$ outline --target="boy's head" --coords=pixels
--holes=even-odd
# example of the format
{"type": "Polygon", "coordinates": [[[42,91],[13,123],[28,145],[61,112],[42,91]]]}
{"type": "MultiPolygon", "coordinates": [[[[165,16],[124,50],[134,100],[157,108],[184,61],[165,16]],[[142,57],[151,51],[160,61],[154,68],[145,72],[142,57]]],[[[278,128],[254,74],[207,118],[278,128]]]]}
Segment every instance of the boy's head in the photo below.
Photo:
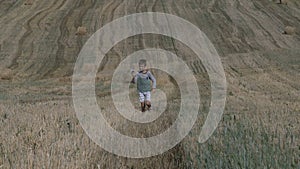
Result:
{"type": "Polygon", "coordinates": [[[140,59],[139,62],[139,70],[141,71],[145,71],[146,69],[146,60],[144,59],[140,59]]]}

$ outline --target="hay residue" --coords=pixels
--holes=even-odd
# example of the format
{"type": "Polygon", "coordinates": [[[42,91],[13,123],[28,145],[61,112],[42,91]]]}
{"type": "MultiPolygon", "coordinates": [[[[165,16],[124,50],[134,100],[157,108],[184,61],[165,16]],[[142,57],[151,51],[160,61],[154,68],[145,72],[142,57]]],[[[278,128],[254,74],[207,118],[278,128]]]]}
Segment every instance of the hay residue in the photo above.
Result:
{"type": "Polygon", "coordinates": [[[74,34],[77,35],[86,35],[87,32],[86,27],[78,27],[77,30],[78,31],[74,34]]]}
{"type": "Polygon", "coordinates": [[[288,35],[292,35],[295,34],[296,30],[296,28],[292,26],[286,26],[283,33],[288,35]]]}
{"type": "Polygon", "coordinates": [[[5,69],[0,69],[0,80],[11,80],[12,78],[12,70],[7,68],[3,68],[5,69]]]}

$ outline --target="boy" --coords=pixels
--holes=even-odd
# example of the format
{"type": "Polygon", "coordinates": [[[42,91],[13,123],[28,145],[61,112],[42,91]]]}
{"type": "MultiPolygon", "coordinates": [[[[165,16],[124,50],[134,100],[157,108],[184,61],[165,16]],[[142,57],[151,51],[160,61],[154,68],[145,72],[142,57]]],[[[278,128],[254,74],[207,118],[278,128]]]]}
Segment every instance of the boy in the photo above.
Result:
{"type": "Polygon", "coordinates": [[[155,92],[154,91],[156,87],[156,80],[154,76],[152,74],[146,67],[146,61],[145,59],[141,59],[139,62],[139,71],[134,77],[133,76],[132,83],[137,83],[137,89],[139,93],[139,100],[141,104],[141,111],[144,112],[145,112],[147,105],[147,109],[150,110],[151,106],[151,91],[155,92]],[[152,82],[152,88],[151,85],[151,80],[152,82]]]}

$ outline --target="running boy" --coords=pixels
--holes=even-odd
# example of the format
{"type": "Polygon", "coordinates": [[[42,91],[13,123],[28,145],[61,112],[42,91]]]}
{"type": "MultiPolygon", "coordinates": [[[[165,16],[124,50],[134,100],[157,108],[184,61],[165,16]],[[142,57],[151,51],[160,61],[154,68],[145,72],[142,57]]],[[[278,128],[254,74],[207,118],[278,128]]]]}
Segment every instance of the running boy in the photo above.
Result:
{"type": "Polygon", "coordinates": [[[151,106],[151,91],[155,92],[154,91],[156,87],[156,80],[154,76],[152,74],[146,67],[146,61],[145,59],[141,59],[139,62],[139,71],[134,77],[133,76],[132,83],[137,83],[137,89],[139,93],[139,100],[141,104],[141,111],[144,112],[145,112],[147,105],[147,109],[150,110],[151,106]],[[152,88],[151,85],[151,80],[152,82],[152,88]]]}

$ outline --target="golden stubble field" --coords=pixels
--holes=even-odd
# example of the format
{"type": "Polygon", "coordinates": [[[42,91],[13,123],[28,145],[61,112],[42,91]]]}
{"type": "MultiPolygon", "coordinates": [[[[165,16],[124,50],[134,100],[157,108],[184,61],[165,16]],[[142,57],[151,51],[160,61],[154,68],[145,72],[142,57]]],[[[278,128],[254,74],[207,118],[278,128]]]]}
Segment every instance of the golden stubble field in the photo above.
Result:
{"type": "MultiPolygon", "coordinates": [[[[1,0],[0,5],[0,163],[0,168],[156,168],[300,168],[300,120],[299,116],[300,110],[300,38],[299,34],[300,4],[297,0],[288,0],[287,5],[268,0],[235,0],[217,1],[205,0],[201,1],[193,0],[178,1],[174,0],[136,0],[132,1],[122,0],[111,1],[107,0],[92,1],[66,0],[49,1],[1,0]],[[79,51],[90,36],[104,25],[115,19],[128,14],[151,11],[156,12],[165,12],[179,16],[193,23],[206,34],[218,51],[225,71],[228,87],[226,107],[221,122],[211,138],[205,144],[198,144],[197,140],[208,111],[210,103],[210,83],[205,69],[202,63],[188,47],[176,40],[164,36],[147,34],[134,36],[120,42],[109,51],[99,67],[96,79],[96,91],[98,104],[110,125],[121,133],[136,137],[146,137],[155,135],[167,129],[177,118],[180,102],[179,90],[175,80],[159,70],[152,70],[158,81],[158,88],[165,92],[168,99],[168,109],[154,122],[147,124],[132,123],[119,115],[113,104],[110,91],[111,77],[118,64],[128,55],[141,49],[150,48],[161,48],[175,53],[185,61],[196,77],[201,96],[201,104],[197,121],[188,136],[172,149],[160,155],[143,159],[133,159],[116,156],[104,150],[93,142],[86,134],[77,120],[72,100],[72,73],[79,51]]],[[[130,86],[130,100],[138,108],[138,103],[134,86],[130,86]]]]}

